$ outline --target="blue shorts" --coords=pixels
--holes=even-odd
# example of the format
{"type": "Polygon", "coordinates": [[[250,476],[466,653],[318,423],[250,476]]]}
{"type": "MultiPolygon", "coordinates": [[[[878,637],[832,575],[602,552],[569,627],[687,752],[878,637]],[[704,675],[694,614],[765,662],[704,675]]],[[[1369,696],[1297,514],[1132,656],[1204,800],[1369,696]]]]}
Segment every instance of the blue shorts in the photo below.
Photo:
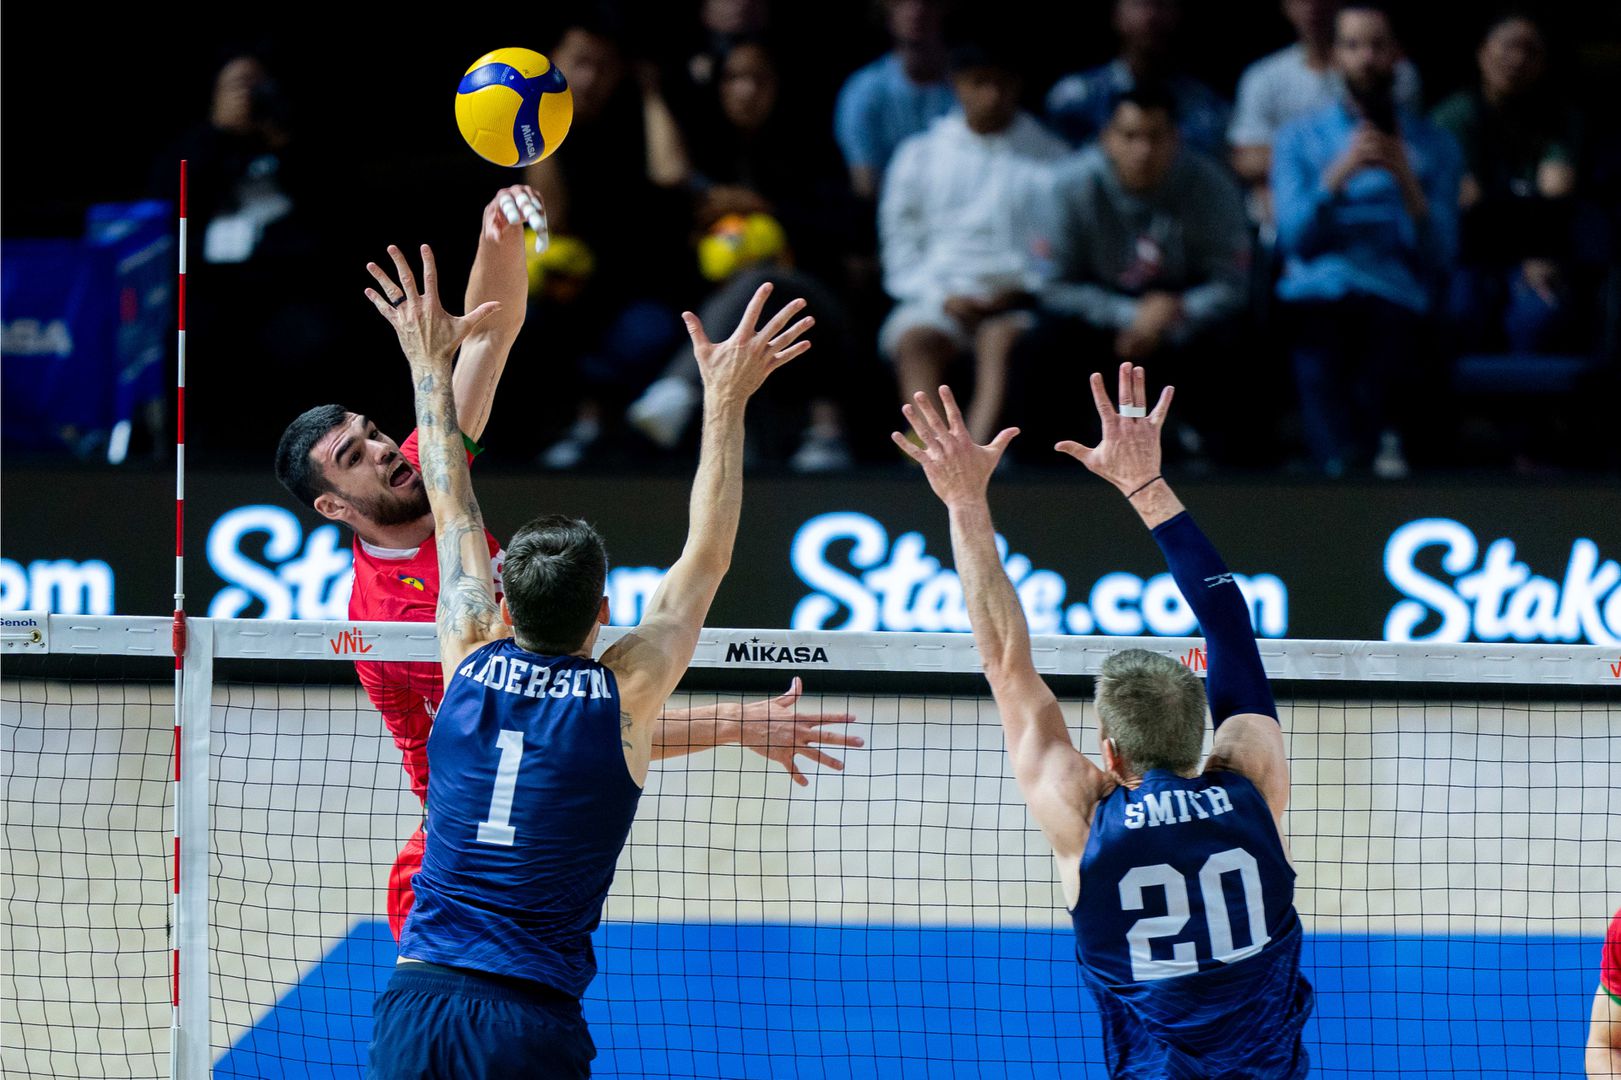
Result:
{"type": "Polygon", "coordinates": [[[398,966],[384,992],[375,1000],[373,1037],[369,1047],[367,1076],[376,1080],[490,1080],[540,1077],[587,1078],[596,1052],[577,998],[541,984],[427,963],[411,963],[398,966]]]}

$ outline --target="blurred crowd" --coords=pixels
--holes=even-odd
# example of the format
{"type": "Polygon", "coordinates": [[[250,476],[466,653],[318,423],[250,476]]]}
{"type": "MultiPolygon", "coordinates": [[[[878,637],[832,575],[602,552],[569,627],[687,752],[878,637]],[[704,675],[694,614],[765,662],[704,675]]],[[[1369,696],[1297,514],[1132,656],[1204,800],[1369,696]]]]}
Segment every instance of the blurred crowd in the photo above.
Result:
{"type": "MultiPolygon", "coordinates": [[[[525,406],[498,411],[488,437],[506,459],[561,470],[678,461],[695,446],[700,387],[677,313],[696,309],[713,332],[731,327],[760,280],[776,281],[776,302],[805,295],[818,321],[815,350],[770,382],[750,429],[754,461],[810,474],[901,460],[886,439],[902,398],[950,382],[981,439],[1016,423],[1012,469],[1049,465],[1055,439],[1091,437],[1086,375],[1129,359],[1180,388],[1171,445],[1185,467],[1255,467],[1398,478],[1416,467],[1590,467],[1591,417],[1613,391],[1620,305],[1616,146],[1587,136],[1582,103],[1550,69],[1551,42],[1534,9],[1507,10],[1457,31],[1456,49],[1474,51],[1474,78],[1451,94],[1434,95],[1403,50],[1402,8],[1369,1],[1281,0],[1296,41],[1247,65],[1231,99],[1189,72],[1179,0],[1114,0],[1115,58],[1042,87],[1026,85],[1018,38],[941,0],[880,0],[890,49],[849,74],[831,100],[805,57],[775,31],[771,0],[702,0],[689,34],[635,50],[612,10],[591,9],[542,46],[570,80],[575,119],[562,150],[526,171],[546,202],[553,241],[530,265],[531,309],[499,397],[525,406]]],[[[194,163],[193,222],[213,283],[197,317],[286,355],[320,354],[323,317],[277,278],[313,242],[298,210],[310,184],[267,66],[245,54],[219,69],[209,114],[183,147],[194,163]]]]}

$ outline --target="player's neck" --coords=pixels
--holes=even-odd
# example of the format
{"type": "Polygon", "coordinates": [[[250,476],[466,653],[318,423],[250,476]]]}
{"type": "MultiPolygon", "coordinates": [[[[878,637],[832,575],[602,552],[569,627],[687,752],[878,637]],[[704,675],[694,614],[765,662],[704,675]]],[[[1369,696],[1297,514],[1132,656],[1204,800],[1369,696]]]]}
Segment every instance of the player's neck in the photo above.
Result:
{"type": "Polygon", "coordinates": [[[356,536],[365,543],[374,547],[398,550],[417,548],[430,539],[434,531],[433,518],[431,512],[415,520],[396,525],[382,526],[370,522],[358,523],[353,526],[356,536]]]}
{"type": "MultiPolygon", "coordinates": [[[[1130,789],[1136,789],[1144,782],[1145,774],[1133,772],[1129,774],[1122,774],[1117,770],[1110,773],[1120,786],[1130,789]]],[[[1160,771],[1172,771],[1175,775],[1184,779],[1192,779],[1200,774],[1196,767],[1184,771],[1166,770],[1156,770],[1160,771]]]]}

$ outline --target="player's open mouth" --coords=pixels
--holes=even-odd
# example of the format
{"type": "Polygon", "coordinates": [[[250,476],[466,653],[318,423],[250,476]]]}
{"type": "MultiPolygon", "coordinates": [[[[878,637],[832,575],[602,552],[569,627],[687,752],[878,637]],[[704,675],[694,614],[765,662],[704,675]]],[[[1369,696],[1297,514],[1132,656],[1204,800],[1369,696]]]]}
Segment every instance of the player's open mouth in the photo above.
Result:
{"type": "Polygon", "coordinates": [[[396,488],[407,484],[414,474],[409,464],[402,461],[395,471],[389,478],[389,485],[396,488]]]}

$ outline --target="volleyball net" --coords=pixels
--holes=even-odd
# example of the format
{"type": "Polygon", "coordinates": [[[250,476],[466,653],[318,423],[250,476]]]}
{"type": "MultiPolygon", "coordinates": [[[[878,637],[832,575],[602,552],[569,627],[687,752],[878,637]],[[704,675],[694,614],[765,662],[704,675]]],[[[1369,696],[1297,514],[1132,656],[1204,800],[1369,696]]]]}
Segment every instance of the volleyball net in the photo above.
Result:
{"type": "MultiPolygon", "coordinates": [[[[5,793],[0,1071],[10,1076],[358,1076],[365,1061],[372,1003],[397,959],[386,919],[386,881],[398,850],[422,822],[392,738],[354,681],[353,660],[436,661],[431,625],[191,620],[178,783],[168,619],[38,616],[30,638],[7,633],[1,694],[5,793]]],[[[806,764],[809,788],[753,750],[734,745],[655,763],[596,938],[600,973],[585,1002],[603,1077],[1035,1077],[1102,1074],[1102,1045],[1095,1010],[1083,987],[1052,858],[1011,779],[998,722],[968,636],[708,630],[676,704],[727,714],[805,679],[799,712],[851,713],[866,747],[841,751],[843,772],[806,764]]],[[[1621,897],[1617,779],[1621,657],[1597,648],[1264,641],[1261,654],[1278,691],[1294,781],[1286,822],[1306,936],[1303,966],[1318,995],[1306,1038],[1316,1076],[1578,1077],[1605,923],[1621,897]]],[[[1052,680],[1082,750],[1097,755],[1089,679],[1110,652],[1138,645],[1204,667],[1197,639],[1036,638],[1036,663],[1052,680]]]]}

